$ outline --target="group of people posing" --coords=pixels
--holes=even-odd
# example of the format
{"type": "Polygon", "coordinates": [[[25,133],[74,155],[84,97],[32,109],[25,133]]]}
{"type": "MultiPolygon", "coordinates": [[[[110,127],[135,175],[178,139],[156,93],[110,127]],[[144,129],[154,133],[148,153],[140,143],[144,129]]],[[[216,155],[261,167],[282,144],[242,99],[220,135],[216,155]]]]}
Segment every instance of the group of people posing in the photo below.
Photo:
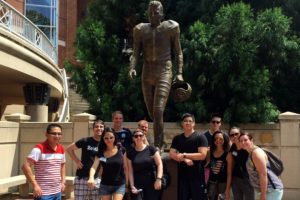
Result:
{"type": "MultiPolygon", "coordinates": [[[[262,200],[281,200],[283,193],[283,186],[281,181],[270,169],[267,157],[263,150],[254,145],[252,136],[248,132],[242,131],[237,127],[232,127],[228,134],[220,130],[221,120],[220,115],[211,115],[210,128],[206,133],[200,133],[194,130],[195,126],[195,117],[191,114],[187,113],[182,116],[181,126],[184,132],[173,138],[169,154],[171,159],[178,163],[177,184],[177,200],[216,200],[220,199],[251,200],[257,199],[262,200]]],[[[93,124],[93,136],[80,139],[68,146],[66,150],[77,166],[74,188],[75,200],[93,199],[112,200],[130,199],[135,200],[160,200],[162,192],[163,162],[161,158],[159,149],[151,145],[153,142],[148,134],[148,122],[144,120],[138,121],[138,128],[133,132],[122,126],[123,120],[123,114],[119,111],[115,111],[112,115],[112,127],[105,127],[103,120],[96,120],[93,124]],[[81,157],[79,158],[75,152],[81,148],[81,157]]],[[[50,124],[46,131],[46,141],[35,146],[25,161],[22,167],[24,173],[33,187],[34,198],[38,200],[60,200],[65,186],[65,154],[63,146],[59,144],[62,134],[62,127],[57,124],[50,124]],[[33,164],[35,169],[35,177],[31,169],[33,164]]]]}
{"type": "Polygon", "coordinates": [[[174,160],[178,162],[178,200],[207,200],[231,199],[238,200],[281,200],[283,193],[283,185],[281,181],[270,168],[267,156],[263,150],[254,144],[252,135],[246,131],[242,131],[239,127],[231,127],[228,134],[221,130],[221,116],[217,114],[212,115],[210,121],[210,129],[203,133],[199,133],[194,130],[195,124],[195,117],[188,113],[183,115],[181,125],[183,129],[183,133],[174,137],[170,149],[170,157],[174,160]]]}

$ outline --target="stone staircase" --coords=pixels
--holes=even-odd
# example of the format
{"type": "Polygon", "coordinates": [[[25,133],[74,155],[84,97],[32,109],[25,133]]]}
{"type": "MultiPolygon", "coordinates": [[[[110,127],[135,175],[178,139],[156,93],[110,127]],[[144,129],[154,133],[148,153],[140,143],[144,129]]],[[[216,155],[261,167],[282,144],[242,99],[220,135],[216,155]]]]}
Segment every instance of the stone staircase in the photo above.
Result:
{"type": "Polygon", "coordinates": [[[70,117],[72,118],[73,115],[82,113],[87,111],[89,107],[89,103],[79,94],[75,92],[75,88],[74,90],[71,86],[69,89],[69,95],[70,117]]]}

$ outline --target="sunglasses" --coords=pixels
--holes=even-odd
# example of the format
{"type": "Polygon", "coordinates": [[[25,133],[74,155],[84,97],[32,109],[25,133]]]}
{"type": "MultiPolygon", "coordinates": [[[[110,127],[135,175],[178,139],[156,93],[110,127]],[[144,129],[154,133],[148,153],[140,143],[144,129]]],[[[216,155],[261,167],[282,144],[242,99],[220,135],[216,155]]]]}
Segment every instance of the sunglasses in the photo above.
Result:
{"type": "Polygon", "coordinates": [[[216,124],[220,124],[222,122],[220,121],[211,121],[211,123],[216,124]]]}
{"type": "Polygon", "coordinates": [[[141,134],[136,134],[135,133],[134,138],[142,137],[141,138],[145,135],[141,134]]]}
{"type": "Polygon", "coordinates": [[[52,135],[53,136],[62,136],[62,133],[60,132],[49,132],[48,134],[52,135]]]}
{"type": "Polygon", "coordinates": [[[114,137],[104,137],[104,140],[110,140],[114,139],[114,137]]]}
{"type": "Polygon", "coordinates": [[[239,133],[233,133],[228,136],[232,137],[235,137],[239,135],[239,133]]]}
{"type": "Polygon", "coordinates": [[[224,139],[222,138],[215,138],[214,141],[224,141],[224,139]]]}

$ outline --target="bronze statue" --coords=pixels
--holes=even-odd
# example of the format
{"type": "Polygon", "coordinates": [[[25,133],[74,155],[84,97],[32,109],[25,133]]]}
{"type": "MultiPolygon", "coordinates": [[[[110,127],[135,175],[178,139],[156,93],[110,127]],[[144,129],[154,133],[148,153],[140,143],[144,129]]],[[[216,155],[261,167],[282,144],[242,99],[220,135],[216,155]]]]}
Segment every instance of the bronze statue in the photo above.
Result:
{"type": "Polygon", "coordinates": [[[148,7],[149,23],[141,23],[135,26],[133,33],[133,53],[130,59],[130,68],[129,75],[132,79],[136,74],[135,68],[139,57],[142,52],[144,60],[142,75],[142,88],[144,99],[149,115],[152,119],[154,124],[154,142],[157,147],[162,147],[163,143],[163,115],[172,84],[172,70],[171,51],[173,50],[175,54],[177,65],[178,65],[176,79],[177,82],[183,82],[182,72],[183,62],[183,56],[180,43],[180,33],[179,24],[173,20],[162,21],[163,17],[163,7],[160,1],[151,1],[148,7]]]}

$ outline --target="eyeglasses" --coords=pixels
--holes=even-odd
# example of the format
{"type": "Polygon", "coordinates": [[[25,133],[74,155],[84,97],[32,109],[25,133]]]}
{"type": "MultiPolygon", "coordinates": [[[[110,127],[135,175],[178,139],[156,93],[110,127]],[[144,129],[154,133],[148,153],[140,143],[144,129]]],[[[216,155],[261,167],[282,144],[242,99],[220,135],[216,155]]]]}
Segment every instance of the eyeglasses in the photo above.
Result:
{"type": "Polygon", "coordinates": [[[239,133],[233,133],[228,136],[232,137],[235,137],[239,135],[239,133]]]}
{"type": "Polygon", "coordinates": [[[145,135],[141,134],[136,134],[135,133],[134,138],[142,137],[141,138],[145,135]]]}
{"type": "Polygon", "coordinates": [[[222,122],[220,121],[211,121],[211,123],[216,124],[220,124],[222,122]]]}
{"type": "Polygon", "coordinates": [[[112,140],[116,137],[104,137],[104,140],[112,140]]]}
{"type": "Polygon", "coordinates": [[[60,132],[49,132],[48,134],[52,135],[53,136],[58,136],[58,137],[62,136],[62,133],[60,132]]]}

